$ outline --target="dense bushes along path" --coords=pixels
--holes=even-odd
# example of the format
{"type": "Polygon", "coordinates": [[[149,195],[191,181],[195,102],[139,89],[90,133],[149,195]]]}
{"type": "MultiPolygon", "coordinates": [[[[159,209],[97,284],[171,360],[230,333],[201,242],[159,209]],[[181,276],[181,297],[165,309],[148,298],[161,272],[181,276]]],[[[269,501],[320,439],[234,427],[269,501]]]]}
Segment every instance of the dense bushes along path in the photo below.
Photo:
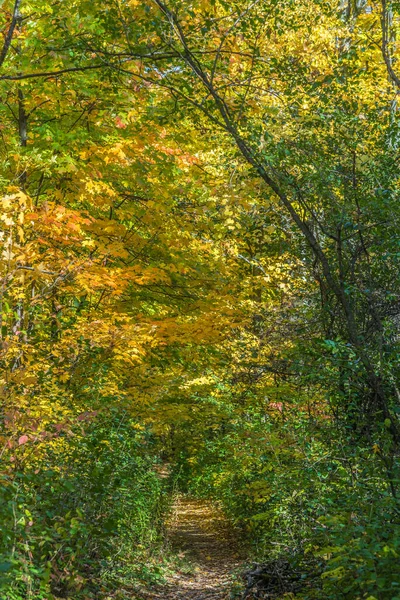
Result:
{"type": "Polygon", "coordinates": [[[168,525],[168,538],[174,550],[181,558],[186,557],[193,566],[189,574],[181,572],[176,572],[168,577],[166,584],[151,591],[147,591],[137,597],[137,600],[176,600],[223,600],[229,598],[233,573],[241,566],[237,543],[234,535],[223,515],[215,506],[208,502],[197,500],[193,500],[180,496],[175,504],[171,519],[168,525]]]}

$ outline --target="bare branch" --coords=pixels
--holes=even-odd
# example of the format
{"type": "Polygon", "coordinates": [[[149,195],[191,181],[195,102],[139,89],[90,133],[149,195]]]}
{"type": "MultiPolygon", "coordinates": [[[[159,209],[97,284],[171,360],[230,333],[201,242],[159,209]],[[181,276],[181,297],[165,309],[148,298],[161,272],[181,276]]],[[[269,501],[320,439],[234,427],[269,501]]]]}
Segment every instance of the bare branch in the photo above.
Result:
{"type": "Polygon", "coordinates": [[[14,32],[16,26],[21,16],[19,9],[20,8],[21,0],[16,0],[14,5],[13,14],[10,26],[6,35],[3,47],[0,54],[0,67],[2,66],[5,60],[9,50],[14,32]]]}
{"type": "Polygon", "coordinates": [[[393,63],[392,58],[390,54],[389,41],[389,17],[387,4],[387,0],[381,0],[382,11],[380,21],[381,19],[381,27],[382,35],[381,50],[385,64],[387,68],[388,73],[394,84],[400,89],[400,77],[396,73],[393,68],[393,63]]]}

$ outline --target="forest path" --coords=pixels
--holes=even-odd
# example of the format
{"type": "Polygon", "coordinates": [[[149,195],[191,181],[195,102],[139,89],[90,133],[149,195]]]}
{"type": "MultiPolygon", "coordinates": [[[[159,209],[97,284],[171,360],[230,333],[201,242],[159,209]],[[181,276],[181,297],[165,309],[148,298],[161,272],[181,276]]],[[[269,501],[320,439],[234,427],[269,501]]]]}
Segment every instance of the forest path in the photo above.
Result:
{"type": "Polygon", "coordinates": [[[241,565],[237,541],[232,529],[219,509],[209,502],[191,499],[181,496],[175,502],[174,509],[168,524],[168,539],[173,550],[179,557],[187,559],[192,566],[190,573],[176,572],[168,577],[166,584],[146,594],[145,598],[151,600],[226,600],[230,597],[231,576],[241,565]]]}

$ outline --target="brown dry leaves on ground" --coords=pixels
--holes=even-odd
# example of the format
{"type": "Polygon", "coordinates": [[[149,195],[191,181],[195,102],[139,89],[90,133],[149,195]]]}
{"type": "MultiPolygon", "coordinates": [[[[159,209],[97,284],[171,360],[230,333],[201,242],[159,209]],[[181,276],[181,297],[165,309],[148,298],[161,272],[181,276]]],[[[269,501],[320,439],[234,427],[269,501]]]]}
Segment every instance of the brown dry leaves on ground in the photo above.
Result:
{"type": "Polygon", "coordinates": [[[176,572],[168,578],[164,585],[145,592],[135,598],[140,600],[226,600],[230,597],[231,581],[232,574],[239,569],[241,564],[238,547],[234,533],[221,512],[212,503],[196,500],[191,500],[180,497],[175,504],[173,513],[169,525],[168,537],[172,547],[179,556],[187,558],[193,566],[191,573],[176,572]]]}

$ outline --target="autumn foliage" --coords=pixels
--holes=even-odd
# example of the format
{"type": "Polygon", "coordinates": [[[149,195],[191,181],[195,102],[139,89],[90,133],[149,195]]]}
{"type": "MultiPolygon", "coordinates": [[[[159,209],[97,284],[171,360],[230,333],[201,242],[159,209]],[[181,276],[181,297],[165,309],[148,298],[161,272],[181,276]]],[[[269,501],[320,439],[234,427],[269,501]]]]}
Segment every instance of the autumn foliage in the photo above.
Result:
{"type": "Polygon", "coordinates": [[[400,21],[398,2],[330,1],[160,0],[114,2],[7,0],[0,9],[0,365],[0,591],[5,600],[72,598],[129,598],[140,581],[150,585],[162,576],[162,524],[171,490],[154,467],[167,460],[172,479],[191,493],[216,499],[243,532],[257,561],[285,555],[305,572],[304,598],[399,598],[399,513],[399,210],[397,37],[400,21]]]}

